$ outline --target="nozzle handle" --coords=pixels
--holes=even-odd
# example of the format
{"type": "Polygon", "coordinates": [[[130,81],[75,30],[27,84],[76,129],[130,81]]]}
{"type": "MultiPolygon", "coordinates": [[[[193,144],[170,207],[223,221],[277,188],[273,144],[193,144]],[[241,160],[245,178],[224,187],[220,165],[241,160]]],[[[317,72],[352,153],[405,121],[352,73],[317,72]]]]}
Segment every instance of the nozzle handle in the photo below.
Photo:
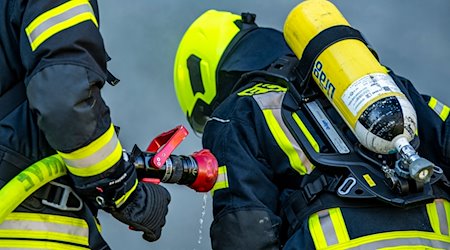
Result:
{"type": "Polygon", "coordinates": [[[185,139],[188,134],[187,130],[184,126],[180,125],[173,129],[162,133],[152,140],[146,151],[155,153],[155,155],[152,159],[151,163],[153,167],[160,168],[164,164],[171,154],[180,143],[185,139]]]}

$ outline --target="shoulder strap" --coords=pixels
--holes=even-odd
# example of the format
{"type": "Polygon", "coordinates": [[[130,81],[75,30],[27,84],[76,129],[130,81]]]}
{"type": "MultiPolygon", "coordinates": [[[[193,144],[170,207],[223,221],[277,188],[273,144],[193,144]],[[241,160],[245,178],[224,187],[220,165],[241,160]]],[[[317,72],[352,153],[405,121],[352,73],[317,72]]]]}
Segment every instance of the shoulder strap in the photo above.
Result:
{"type": "Polygon", "coordinates": [[[330,46],[336,43],[345,39],[355,39],[359,40],[365,44],[369,48],[376,58],[378,58],[377,55],[373,49],[371,49],[368,43],[359,31],[349,26],[343,25],[338,25],[326,29],[322,31],[312,39],[309,42],[305,48],[301,57],[297,68],[297,72],[300,76],[300,77],[306,81],[309,77],[309,72],[311,72],[314,63],[318,56],[326,49],[330,46]]]}

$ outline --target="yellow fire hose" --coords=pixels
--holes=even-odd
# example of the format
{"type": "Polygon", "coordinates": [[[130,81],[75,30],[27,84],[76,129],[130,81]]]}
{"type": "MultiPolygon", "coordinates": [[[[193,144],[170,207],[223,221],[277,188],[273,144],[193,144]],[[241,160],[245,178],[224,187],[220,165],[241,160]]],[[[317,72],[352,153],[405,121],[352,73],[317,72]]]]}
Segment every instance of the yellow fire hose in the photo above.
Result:
{"type": "Polygon", "coordinates": [[[0,225],[4,220],[4,219],[28,197],[34,192],[47,183],[66,174],[66,166],[62,159],[59,155],[52,155],[37,162],[31,165],[7,183],[0,191],[0,225]]]}

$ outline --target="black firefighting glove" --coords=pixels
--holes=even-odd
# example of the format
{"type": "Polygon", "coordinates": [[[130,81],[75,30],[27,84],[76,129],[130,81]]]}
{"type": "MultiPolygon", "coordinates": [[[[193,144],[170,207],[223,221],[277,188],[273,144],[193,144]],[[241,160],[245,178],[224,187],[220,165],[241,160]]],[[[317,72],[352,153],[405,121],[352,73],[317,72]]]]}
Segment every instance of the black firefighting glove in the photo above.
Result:
{"type": "Polygon", "coordinates": [[[118,220],[128,225],[132,229],[144,232],[143,239],[150,241],[156,241],[161,236],[161,230],[165,223],[165,217],[168,211],[168,205],[170,201],[170,194],[164,187],[154,184],[138,182],[135,168],[131,163],[124,159],[120,159],[113,167],[98,175],[89,177],[80,177],[69,174],[72,178],[75,188],[85,201],[94,206],[110,213],[118,220]]]}
{"type": "Polygon", "coordinates": [[[139,182],[137,188],[124,205],[110,213],[116,218],[116,219],[130,226],[130,229],[144,232],[143,233],[143,238],[150,242],[157,241],[160,237],[162,228],[165,224],[165,217],[168,212],[168,205],[171,199],[168,191],[163,187],[159,185],[148,183],[139,182]]]}

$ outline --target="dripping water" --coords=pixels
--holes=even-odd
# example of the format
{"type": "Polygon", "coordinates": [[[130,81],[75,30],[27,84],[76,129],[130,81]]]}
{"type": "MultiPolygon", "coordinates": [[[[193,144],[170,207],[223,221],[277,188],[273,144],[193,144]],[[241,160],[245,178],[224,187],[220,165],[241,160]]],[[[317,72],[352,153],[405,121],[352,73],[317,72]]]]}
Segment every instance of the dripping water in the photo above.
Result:
{"type": "MultiPolygon", "coordinates": [[[[199,226],[198,235],[199,233],[198,242],[197,240],[198,245],[201,245],[203,238],[203,226],[206,212],[207,200],[208,193],[204,193],[203,195],[202,208],[201,215],[199,221],[199,226]]],[[[195,247],[194,250],[196,250],[195,247]]]]}

